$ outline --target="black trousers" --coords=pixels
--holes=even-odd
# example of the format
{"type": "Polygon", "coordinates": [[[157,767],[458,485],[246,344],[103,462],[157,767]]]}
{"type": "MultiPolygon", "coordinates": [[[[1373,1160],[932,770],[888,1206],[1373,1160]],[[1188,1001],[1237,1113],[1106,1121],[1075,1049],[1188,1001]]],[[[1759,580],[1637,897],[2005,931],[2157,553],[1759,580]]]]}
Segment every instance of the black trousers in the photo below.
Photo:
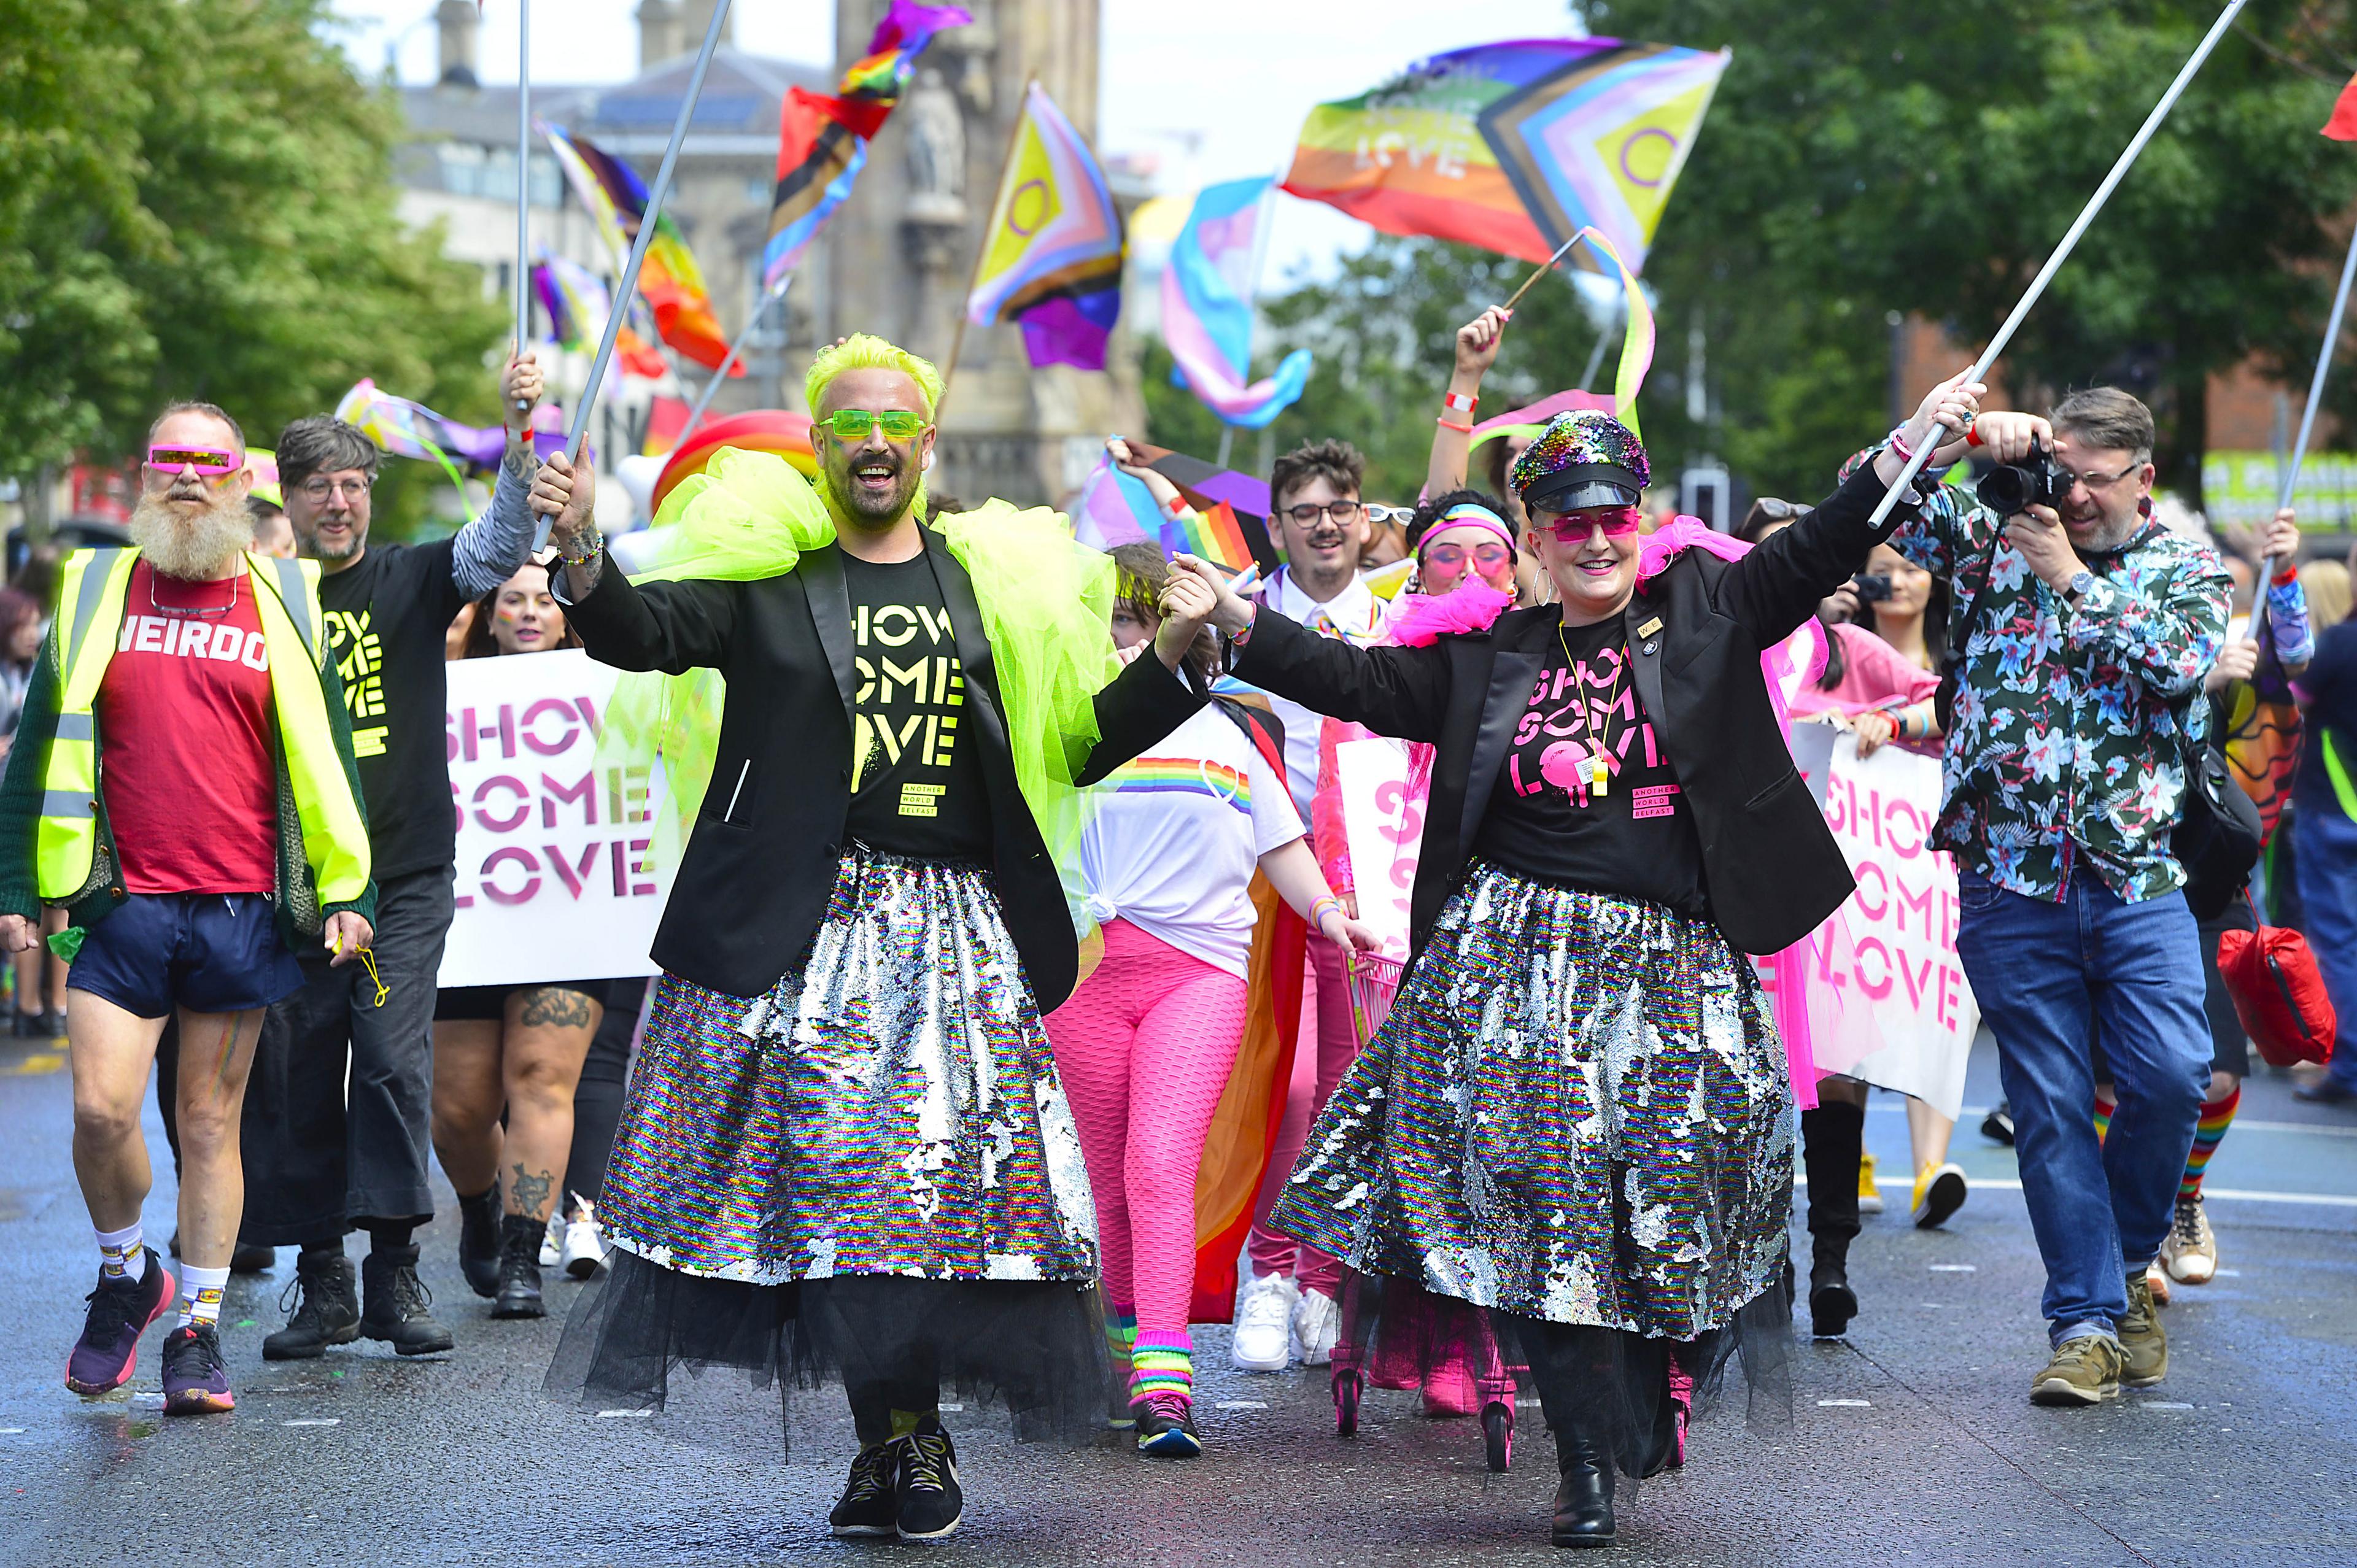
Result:
{"type": "Polygon", "coordinates": [[[603,1183],[625,1101],[632,1039],[646,994],[648,983],[633,980],[616,980],[608,983],[605,1014],[588,1048],[574,1099],[574,1130],[565,1181],[566,1192],[594,1203],[601,1199],[603,1183]]]}
{"type": "Polygon", "coordinates": [[[453,868],[447,866],[382,881],[372,951],[377,972],[388,992],[382,1005],[365,964],[330,968],[325,952],[304,956],[305,988],[268,1011],[259,1040],[244,1103],[242,1131],[246,1199],[240,1240],[249,1245],[297,1245],[334,1240],[371,1220],[423,1223],[434,1211],[429,1182],[432,1027],[438,970],[453,914],[453,868]]]}

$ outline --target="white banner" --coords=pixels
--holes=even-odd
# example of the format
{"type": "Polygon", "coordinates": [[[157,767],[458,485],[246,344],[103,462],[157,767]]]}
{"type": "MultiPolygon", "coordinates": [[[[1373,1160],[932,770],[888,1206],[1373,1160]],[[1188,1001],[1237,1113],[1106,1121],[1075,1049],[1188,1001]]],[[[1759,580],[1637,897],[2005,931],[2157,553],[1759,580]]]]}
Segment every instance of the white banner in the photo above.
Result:
{"type": "Polygon", "coordinates": [[[444,987],[647,975],[657,970],[647,954],[668,887],[646,865],[660,782],[644,768],[593,768],[597,736],[619,673],[577,649],[554,652],[465,660],[447,666],[447,752],[453,804],[457,818],[456,912],[437,982],[444,987]]]}
{"type": "Polygon", "coordinates": [[[1952,856],[1928,845],[1943,796],[1940,762],[1887,745],[1861,762],[1852,736],[1814,723],[1793,725],[1793,754],[1858,882],[1853,896],[1811,938],[1806,995],[1811,1051],[1821,1072],[1844,1074],[1918,1098],[1952,1118],[1960,1112],[1968,1052],[1978,1026],[1977,1007],[1956,955],[1957,880],[1952,856]]]}
{"type": "Polygon", "coordinates": [[[1393,739],[1375,737],[1343,742],[1335,748],[1338,784],[1360,918],[1372,927],[1382,938],[1384,955],[1405,961],[1409,945],[1411,893],[1419,859],[1426,800],[1408,788],[1409,761],[1405,745],[1393,739]]]}

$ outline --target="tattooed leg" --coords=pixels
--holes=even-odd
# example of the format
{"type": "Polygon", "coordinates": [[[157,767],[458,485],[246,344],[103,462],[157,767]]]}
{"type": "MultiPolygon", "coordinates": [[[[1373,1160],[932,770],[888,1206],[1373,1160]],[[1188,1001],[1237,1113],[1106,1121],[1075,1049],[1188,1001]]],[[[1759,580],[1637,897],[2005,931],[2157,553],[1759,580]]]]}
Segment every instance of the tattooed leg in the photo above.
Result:
{"type": "Polygon", "coordinates": [[[507,1197],[507,1212],[544,1221],[548,1215],[555,1179],[554,1173],[549,1170],[529,1171],[519,1162],[510,1168],[507,1197]]]}
{"type": "Polygon", "coordinates": [[[560,1193],[572,1137],[574,1091],[603,1007],[579,990],[544,985],[511,995],[502,1043],[502,1065],[508,1118],[502,1165],[508,1175],[507,1213],[544,1219],[560,1193]]]}

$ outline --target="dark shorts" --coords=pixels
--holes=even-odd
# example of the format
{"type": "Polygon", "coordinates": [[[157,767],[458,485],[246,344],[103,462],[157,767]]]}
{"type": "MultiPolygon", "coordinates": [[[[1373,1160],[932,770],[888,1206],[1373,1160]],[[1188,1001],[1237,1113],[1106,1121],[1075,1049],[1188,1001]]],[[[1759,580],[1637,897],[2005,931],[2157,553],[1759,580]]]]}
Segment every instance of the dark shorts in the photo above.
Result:
{"type": "Polygon", "coordinates": [[[434,1015],[436,1021],[503,1021],[508,996],[533,991],[554,990],[581,994],[608,1006],[609,991],[619,990],[626,996],[626,1004],[635,1004],[646,987],[645,977],[610,981],[547,982],[513,985],[488,985],[441,989],[437,993],[434,1015]]]}
{"type": "Polygon", "coordinates": [[[96,995],[142,1018],[166,1018],[178,1005],[199,1013],[225,1014],[268,1006],[301,990],[304,979],[300,964],[279,933],[273,900],[264,894],[130,894],[105,918],[91,928],[69,971],[68,986],[96,995]]]}

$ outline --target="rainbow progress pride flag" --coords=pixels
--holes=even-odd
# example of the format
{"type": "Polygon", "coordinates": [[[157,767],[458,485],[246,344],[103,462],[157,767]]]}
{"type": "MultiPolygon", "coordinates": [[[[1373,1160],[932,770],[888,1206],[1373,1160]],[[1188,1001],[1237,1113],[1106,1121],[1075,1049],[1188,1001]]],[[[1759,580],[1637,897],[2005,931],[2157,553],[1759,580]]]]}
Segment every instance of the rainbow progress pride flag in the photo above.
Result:
{"type": "Polygon", "coordinates": [[[1089,370],[1103,370],[1108,338],[1119,315],[1124,228],[1102,172],[1085,142],[1035,81],[1028,88],[1023,116],[984,240],[982,255],[967,306],[967,319],[977,326],[1013,321],[1022,326],[1027,352],[1034,368],[1060,362],[1089,370]]]}
{"type": "Polygon", "coordinates": [[[1421,59],[1395,79],[1355,99],[1319,105],[1309,115],[1283,188],[1298,197],[1324,201],[1386,232],[1438,237],[1540,263],[1585,226],[1599,230],[1634,273],[1641,270],[1660,218],[1729,55],[1607,38],[1513,40],[1467,48],[1421,59]]]}

